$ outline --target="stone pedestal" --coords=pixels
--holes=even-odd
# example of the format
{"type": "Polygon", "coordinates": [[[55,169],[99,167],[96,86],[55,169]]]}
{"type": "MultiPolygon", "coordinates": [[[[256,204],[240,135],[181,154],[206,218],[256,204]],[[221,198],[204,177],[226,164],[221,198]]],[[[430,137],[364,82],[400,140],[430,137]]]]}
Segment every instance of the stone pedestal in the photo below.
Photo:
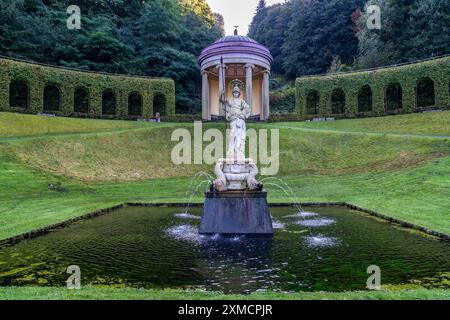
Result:
{"type": "Polygon", "coordinates": [[[203,215],[201,221],[199,234],[216,234],[237,235],[241,234],[256,235],[273,236],[273,231],[272,222],[267,201],[267,193],[264,191],[228,191],[224,192],[210,192],[205,194],[206,198],[203,215]]]}

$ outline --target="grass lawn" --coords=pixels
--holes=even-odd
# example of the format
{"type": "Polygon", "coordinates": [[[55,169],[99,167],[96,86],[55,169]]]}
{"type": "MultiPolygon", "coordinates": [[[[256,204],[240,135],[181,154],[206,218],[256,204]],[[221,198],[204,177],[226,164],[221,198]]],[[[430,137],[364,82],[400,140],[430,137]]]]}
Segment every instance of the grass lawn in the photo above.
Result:
{"type": "Polygon", "coordinates": [[[6,288],[0,288],[0,300],[114,300],[415,300],[419,299],[446,300],[450,299],[450,290],[444,290],[436,289],[430,290],[421,288],[388,290],[376,291],[358,291],[333,293],[327,292],[306,292],[290,294],[274,293],[270,292],[266,293],[254,293],[250,295],[227,295],[220,293],[201,291],[150,290],[127,288],[95,287],[87,287],[80,290],[70,290],[63,288],[8,287],[6,288]]]}
{"type": "Polygon", "coordinates": [[[396,116],[391,116],[371,118],[349,119],[327,122],[296,122],[276,123],[275,126],[283,126],[321,130],[330,130],[352,132],[377,133],[387,134],[422,135],[445,136],[450,137],[450,111],[445,111],[441,112],[431,112],[419,114],[408,114],[396,116]]]}
{"type": "MultiPolygon", "coordinates": [[[[192,131],[192,124],[161,124],[43,117],[6,113],[0,113],[0,240],[96,210],[125,202],[185,202],[187,193],[192,190],[192,177],[200,171],[214,172],[212,165],[173,165],[170,159],[171,149],[178,143],[169,141],[174,128],[182,126],[192,131]],[[49,184],[59,185],[59,190],[49,189],[49,184]]],[[[277,177],[288,183],[300,202],[313,202],[344,201],[450,235],[450,112],[443,112],[338,121],[325,123],[287,123],[253,124],[250,128],[280,128],[280,169],[277,177]]],[[[63,289],[33,288],[0,288],[0,298],[128,298],[223,298],[219,294],[153,291],[128,289],[87,288],[79,292],[68,292],[63,289]]],[[[283,296],[274,293],[248,296],[244,298],[342,299],[448,298],[448,291],[415,289],[390,292],[308,293],[283,296]]],[[[292,198],[267,182],[270,202],[292,202],[292,198]]],[[[203,201],[204,186],[193,199],[196,203],[203,201]]],[[[223,128],[223,124],[208,124],[206,128],[223,128]]]]}
{"type": "Polygon", "coordinates": [[[132,121],[112,120],[81,119],[61,117],[53,117],[39,116],[23,114],[0,112],[0,140],[3,138],[29,137],[81,133],[85,133],[101,131],[107,131],[148,128],[154,126],[171,126],[176,125],[169,123],[161,124],[132,121]]]}

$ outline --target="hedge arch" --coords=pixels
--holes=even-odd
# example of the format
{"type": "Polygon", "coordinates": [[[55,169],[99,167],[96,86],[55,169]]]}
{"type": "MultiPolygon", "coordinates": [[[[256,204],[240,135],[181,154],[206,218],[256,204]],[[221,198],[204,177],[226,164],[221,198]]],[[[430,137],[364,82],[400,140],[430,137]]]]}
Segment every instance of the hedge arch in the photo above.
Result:
{"type": "Polygon", "coordinates": [[[276,120],[281,120],[285,118],[289,120],[304,120],[316,117],[307,113],[307,96],[312,91],[318,91],[320,98],[320,116],[334,116],[338,118],[350,118],[358,116],[379,116],[391,113],[410,113],[426,108],[450,110],[450,90],[449,86],[450,70],[450,55],[443,57],[418,62],[363,71],[303,77],[296,79],[296,88],[295,95],[296,107],[295,114],[277,115],[276,120]],[[360,89],[365,86],[370,86],[372,93],[372,110],[359,113],[358,104],[360,89]],[[345,112],[340,115],[334,113],[332,99],[335,88],[341,88],[345,96],[345,112]],[[432,106],[425,102],[431,100],[429,93],[422,97],[422,92],[431,92],[424,90],[421,79],[429,78],[434,84],[434,92],[435,98],[432,106]],[[401,92],[395,94],[387,89],[393,84],[398,84],[401,88],[401,92]],[[400,106],[399,98],[395,103],[386,101],[401,96],[401,107],[396,110],[389,109],[400,106]]]}
{"type": "Polygon", "coordinates": [[[365,85],[359,89],[358,94],[358,113],[365,113],[372,112],[373,110],[373,95],[371,87],[369,85],[365,85]]]}
{"type": "Polygon", "coordinates": [[[418,109],[423,109],[428,108],[435,105],[435,87],[434,82],[431,78],[428,77],[420,78],[418,82],[417,80],[416,93],[416,101],[417,105],[416,105],[418,109]]]}
{"type": "Polygon", "coordinates": [[[109,89],[106,89],[102,94],[102,115],[107,115],[111,116],[116,115],[117,111],[117,99],[116,95],[113,90],[109,89]]]}
{"type": "Polygon", "coordinates": [[[0,59],[0,111],[20,111],[11,106],[15,98],[10,99],[10,84],[14,81],[27,81],[29,89],[29,107],[28,112],[36,114],[44,112],[44,99],[46,85],[52,85],[58,88],[60,97],[58,110],[46,110],[46,113],[51,113],[60,116],[68,116],[77,115],[80,109],[75,110],[75,105],[83,106],[83,111],[86,111],[86,105],[76,98],[77,89],[84,88],[88,94],[88,116],[94,118],[105,118],[128,119],[128,97],[130,93],[137,92],[142,98],[142,116],[148,118],[153,116],[153,98],[156,93],[164,94],[167,118],[175,117],[175,82],[171,79],[163,78],[138,77],[90,72],[80,70],[37,64],[11,59],[0,59]],[[115,113],[110,115],[102,113],[103,106],[102,101],[104,91],[109,89],[114,93],[116,100],[116,106],[115,113]]]}
{"type": "Polygon", "coordinates": [[[57,112],[61,111],[61,91],[58,87],[57,85],[51,84],[46,86],[45,85],[43,96],[43,111],[46,112],[57,112]]]}
{"type": "Polygon", "coordinates": [[[402,88],[399,82],[394,82],[389,84],[386,88],[385,95],[385,107],[386,113],[399,112],[400,109],[402,109],[402,88]]]}
{"type": "Polygon", "coordinates": [[[158,113],[163,117],[167,116],[167,110],[166,99],[165,95],[161,93],[157,93],[153,98],[154,116],[157,112],[158,113]]]}
{"type": "Polygon", "coordinates": [[[29,110],[29,86],[27,82],[23,80],[15,80],[10,82],[9,91],[9,102],[11,110],[13,110],[21,112],[25,112],[29,110]]]}
{"type": "Polygon", "coordinates": [[[345,94],[343,90],[339,88],[340,89],[335,89],[331,94],[331,114],[338,115],[344,114],[345,112],[345,94]]]}
{"type": "Polygon", "coordinates": [[[142,116],[143,114],[143,103],[142,96],[137,92],[133,92],[128,95],[128,115],[131,116],[142,116]]]}
{"type": "Polygon", "coordinates": [[[319,92],[315,90],[312,90],[308,92],[306,99],[306,111],[308,115],[317,115],[319,114],[320,100],[320,96],[319,92]]]}
{"type": "Polygon", "coordinates": [[[89,112],[89,93],[87,89],[83,87],[79,87],[75,90],[74,97],[74,112],[80,114],[88,114],[89,112]]]}

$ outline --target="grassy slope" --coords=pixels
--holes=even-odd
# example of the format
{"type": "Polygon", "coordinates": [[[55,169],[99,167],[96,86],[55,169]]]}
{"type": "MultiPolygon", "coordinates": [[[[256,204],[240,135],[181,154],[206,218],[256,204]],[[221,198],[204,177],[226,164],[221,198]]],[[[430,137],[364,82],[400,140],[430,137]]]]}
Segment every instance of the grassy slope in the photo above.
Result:
{"type": "Polygon", "coordinates": [[[275,300],[279,299],[286,300],[360,300],[412,300],[419,299],[448,300],[450,296],[450,290],[430,290],[418,288],[414,289],[407,289],[391,291],[361,291],[334,293],[325,292],[299,293],[292,294],[272,293],[256,293],[249,295],[226,295],[219,293],[196,291],[153,290],[125,288],[111,288],[89,287],[75,291],[62,288],[23,288],[0,288],[0,300],[102,300],[106,299],[115,300],[219,300],[275,300]]]}
{"type": "MultiPolygon", "coordinates": [[[[211,166],[174,166],[170,160],[170,152],[175,143],[169,142],[173,124],[164,126],[122,131],[67,135],[54,135],[22,138],[0,142],[0,216],[0,239],[18,234],[91,211],[127,201],[144,202],[185,202],[191,178],[199,170],[213,171],[211,166]],[[58,192],[47,189],[48,183],[60,183],[68,192],[58,192]]],[[[425,137],[375,136],[362,133],[349,135],[337,132],[306,132],[288,129],[281,129],[280,172],[278,176],[290,184],[300,201],[346,201],[439,231],[450,234],[450,199],[448,195],[450,188],[450,143],[446,139],[425,137]]],[[[293,201],[278,189],[267,183],[271,202],[293,201]]],[[[407,116],[410,120],[422,125],[422,115],[407,116]]],[[[201,191],[193,200],[202,201],[201,191]]],[[[386,121],[403,117],[380,118],[386,121]]],[[[91,127],[84,127],[84,131],[92,131],[91,127]]]]}
{"type": "MultiPolygon", "coordinates": [[[[17,139],[0,141],[0,239],[126,201],[145,202],[183,202],[190,185],[192,175],[202,169],[211,170],[211,166],[186,166],[178,168],[170,164],[169,155],[173,144],[166,142],[176,124],[143,126],[121,121],[118,127],[111,126],[112,121],[91,121],[72,119],[54,119],[26,116],[31,122],[26,121],[13,133],[7,129],[4,137],[19,136],[17,139]],[[71,121],[68,127],[59,123],[52,126],[51,135],[43,136],[47,129],[27,129],[41,121],[71,121]],[[48,190],[48,183],[60,183],[68,191],[60,192],[48,190]]],[[[442,135],[448,135],[446,123],[450,118],[450,113],[441,113],[445,125],[422,129],[432,114],[356,120],[335,122],[330,130],[329,123],[272,124],[268,127],[289,126],[281,131],[281,159],[280,177],[290,184],[301,201],[346,201],[443,232],[450,233],[450,178],[450,158],[448,141],[442,135]],[[383,128],[396,127],[389,132],[413,135],[407,136],[365,134],[379,131],[379,121],[383,122],[383,128]],[[391,126],[390,121],[404,124],[391,126]],[[314,131],[302,129],[311,126],[314,131]]],[[[306,293],[291,295],[268,293],[242,297],[198,292],[154,291],[108,288],[86,288],[79,292],[50,288],[0,288],[0,299],[96,299],[100,298],[125,299],[321,299],[414,299],[437,298],[448,299],[449,291],[420,289],[383,292],[306,293]]],[[[272,186],[268,185],[270,201],[277,202],[293,200],[272,186]]],[[[0,113],[0,124],[14,123],[14,115],[0,113]]],[[[202,201],[201,191],[193,200],[202,201]]]]}
{"type": "Polygon", "coordinates": [[[364,132],[400,134],[430,135],[441,136],[450,136],[450,111],[432,112],[420,114],[409,114],[398,116],[379,117],[375,118],[349,119],[329,122],[291,122],[275,124],[278,126],[291,126],[299,128],[303,128],[323,130],[331,130],[353,132],[364,132]]]}
{"type": "MultiPolygon", "coordinates": [[[[170,142],[174,127],[146,128],[145,129],[58,136],[51,136],[35,138],[17,139],[1,145],[3,151],[31,167],[83,181],[132,181],[158,178],[191,177],[198,171],[205,170],[212,172],[212,166],[200,165],[174,165],[171,161],[171,151],[178,142],[170,142]]],[[[313,175],[329,175],[394,170],[419,165],[428,160],[450,155],[450,141],[443,139],[434,139],[427,137],[376,136],[363,134],[343,134],[339,132],[307,132],[282,128],[280,132],[280,176],[304,174],[313,175]]],[[[266,128],[263,124],[253,128],[266,128]]]]}
{"type": "MultiPolygon", "coordinates": [[[[2,200],[0,227],[0,238],[4,238],[76,216],[94,210],[111,206],[125,201],[138,202],[184,202],[190,185],[190,178],[159,179],[134,182],[87,184],[71,182],[49,174],[41,175],[13,162],[8,164],[4,163],[0,170],[14,172],[10,179],[0,181],[0,196],[2,200]],[[69,192],[63,193],[48,190],[47,183],[62,182],[63,187],[69,188],[69,192]],[[16,173],[21,179],[15,179],[16,173]],[[26,189],[21,183],[27,184],[26,189]]],[[[301,201],[345,201],[445,233],[450,233],[450,198],[448,197],[450,169],[450,158],[431,161],[422,166],[390,172],[349,174],[338,176],[322,176],[296,175],[285,177],[301,201]]],[[[269,201],[274,202],[293,201],[279,190],[269,185],[269,201]]],[[[193,200],[199,202],[203,201],[201,191],[193,200]]]]}
{"type": "Polygon", "coordinates": [[[56,118],[50,117],[43,117],[31,115],[1,112],[0,115],[0,138],[23,137],[30,136],[54,134],[60,134],[77,133],[125,129],[135,129],[148,127],[156,124],[148,123],[127,121],[111,120],[107,121],[101,120],[65,118],[61,117],[56,118]]]}

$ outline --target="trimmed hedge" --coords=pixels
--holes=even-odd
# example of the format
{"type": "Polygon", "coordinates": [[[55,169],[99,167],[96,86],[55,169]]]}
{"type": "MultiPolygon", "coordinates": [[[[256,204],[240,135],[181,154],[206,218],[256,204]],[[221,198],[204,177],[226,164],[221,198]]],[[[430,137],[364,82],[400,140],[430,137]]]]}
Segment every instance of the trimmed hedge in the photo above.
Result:
{"type": "Polygon", "coordinates": [[[89,112],[87,116],[94,118],[105,118],[128,119],[128,96],[132,93],[138,93],[142,96],[143,117],[148,118],[153,117],[153,98],[159,94],[164,95],[167,116],[175,115],[175,84],[173,80],[166,78],[155,78],[105,74],[43,65],[7,59],[0,58],[0,111],[15,111],[36,114],[44,112],[44,90],[47,85],[55,85],[60,91],[60,106],[59,111],[50,113],[60,116],[80,116],[80,114],[74,114],[74,94],[76,89],[83,88],[88,91],[89,103],[89,112]],[[10,84],[14,81],[25,81],[28,86],[29,106],[27,110],[18,110],[10,107],[10,84]],[[115,115],[102,115],[102,95],[105,90],[112,90],[115,95],[116,103],[115,115]]]}
{"type": "Polygon", "coordinates": [[[269,122],[288,122],[301,121],[302,119],[300,115],[295,113],[287,113],[285,114],[271,114],[269,118],[269,122]]]}
{"type": "Polygon", "coordinates": [[[434,90],[435,102],[433,106],[427,106],[431,109],[450,109],[449,81],[450,77],[450,55],[417,63],[388,67],[365,71],[298,78],[296,80],[296,113],[301,120],[319,117],[329,117],[346,118],[376,116],[395,113],[409,113],[424,110],[417,107],[417,85],[422,79],[429,78],[434,82],[434,90]],[[397,84],[401,85],[402,108],[397,110],[388,110],[386,100],[386,90],[390,84],[397,84]],[[358,92],[365,86],[370,86],[372,93],[372,111],[366,112],[358,112],[358,92]],[[341,88],[345,95],[345,105],[343,114],[332,114],[331,97],[332,93],[341,88]],[[306,113],[307,97],[310,91],[317,91],[319,95],[319,113],[314,115],[306,113]]]}
{"type": "Polygon", "coordinates": [[[202,121],[202,117],[200,113],[200,115],[192,114],[193,115],[187,114],[174,114],[176,115],[161,117],[161,120],[165,122],[187,122],[202,121]]]}
{"type": "Polygon", "coordinates": [[[295,112],[295,88],[290,88],[284,91],[270,91],[270,108],[271,114],[287,114],[295,112]]]}

